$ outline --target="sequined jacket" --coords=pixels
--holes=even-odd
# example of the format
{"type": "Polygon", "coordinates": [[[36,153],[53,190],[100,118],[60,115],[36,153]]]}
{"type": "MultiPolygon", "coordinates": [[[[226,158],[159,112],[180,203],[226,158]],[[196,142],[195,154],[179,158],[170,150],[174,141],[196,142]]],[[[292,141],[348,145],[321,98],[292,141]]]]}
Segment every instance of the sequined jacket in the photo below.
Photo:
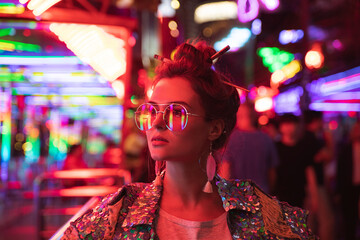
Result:
{"type": "MultiPolygon", "coordinates": [[[[318,239],[311,232],[307,226],[307,213],[302,209],[290,206],[286,203],[279,202],[276,198],[272,198],[261,191],[253,182],[249,181],[234,180],[228,181],[216,175],[216,184],[218,188],[218,192],[222,199],[224,208],[227,213],[227,220],[229,229],[233,239],[318,239]]],[[[156,224],[158,216],[159,202],[162,192],[162,186],[156,186],[153,184],[137,183],[133,183],[120,188],[117,192],[106,197],[93,209],[88,210],[85,214],[70,224],[70,226],[63,235],[62,239],[66,240],[71,239],[158,239],[156,232],[156,224]]]]}

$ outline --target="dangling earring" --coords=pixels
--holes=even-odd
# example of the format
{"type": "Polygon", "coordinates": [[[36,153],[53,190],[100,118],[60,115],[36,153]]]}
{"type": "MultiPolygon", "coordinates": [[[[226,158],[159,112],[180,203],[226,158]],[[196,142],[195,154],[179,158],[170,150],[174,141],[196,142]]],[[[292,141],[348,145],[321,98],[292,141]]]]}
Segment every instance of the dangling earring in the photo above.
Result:
{"type": "Polygon", "coordinates": [[[162,182],[161,169],[163,165],[163,163],[159,161],[155,161],[155,171],[156,177],[154,181],[154,185],[157,186],[163,185],[162,184],[162,182]]]}
{"type": "Polygon", "coordinates": [[[209,155],[207,159],[206,169],[207,175],[208,180],[203,189],[203,192],[208,193],[212,193],[213,191],[212,185],[211,182],[213,179],[215,175],[216,171],[216,162],[214,156],[213,158],[212,149],[212,142],[210,146],[210,151],[209,155]]]}

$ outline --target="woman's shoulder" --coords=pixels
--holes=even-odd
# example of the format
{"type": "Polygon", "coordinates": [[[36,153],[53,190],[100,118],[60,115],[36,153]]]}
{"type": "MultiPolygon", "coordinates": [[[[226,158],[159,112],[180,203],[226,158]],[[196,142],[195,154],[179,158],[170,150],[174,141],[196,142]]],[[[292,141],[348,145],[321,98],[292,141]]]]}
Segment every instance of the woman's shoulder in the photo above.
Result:
{"type": "MultiPolygon", "coordinates": [[[[253,221],[257,219],[259,221],[266,231],[276,236],[285,238],[308,239],[316,239],[307,225],[307,218],[308,212],[303,209],[291,206],[284,202],[280,202],[278,199],[267,194],[263,191],[251,180],[225,180],[226,189],[224,190],[229,194],[227,197],[230,201],[224,200],[224,206],[230,206],[230,210],[235,208],[251,212],[248,216],[254,216],[253,221]]],[[[234,214],[239,214],[236,210],[234,214]]],[[[222,194],[222,198],[226,195],[222,194]]]]}
{"type": "Polygon", "coordinates": [[[102,198],[101,200],[94,208],[90,209],[84,214],[73,222],[71,222],[69,228],[65,232],[61,239],[65,240],[76,239],[84,238],[90,236],[94,239],[111,239],[114,232],[115,227],[118,220],[119,214],[121,214],[120,210],[123,205],[127,205],[131,202],[133,202],[144,188],[150,184],[144,183],[130,183],[119,188],[117,192],[108,195],[102,198]]]}

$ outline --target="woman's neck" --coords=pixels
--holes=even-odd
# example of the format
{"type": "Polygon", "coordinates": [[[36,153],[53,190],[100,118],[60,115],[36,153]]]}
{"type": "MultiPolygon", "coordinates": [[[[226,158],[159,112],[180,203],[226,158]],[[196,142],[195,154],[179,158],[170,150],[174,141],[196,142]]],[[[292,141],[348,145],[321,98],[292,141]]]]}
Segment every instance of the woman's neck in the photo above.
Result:
{"type": "Polygon", "coordinates": [[[218,193],[213,180],[213,193],[206,193],[202,191],[207,181],[207,177],[205,169],[203,168],[197,163],[171,162],[167,162],[166,171],[163,182],[163,192],[161,200],[160,207],[168,213],[180,218],[197,221],[206,221],[214,219],[219,216],[225,211],[222,205],[222,201],[218,193]]]}
{"type": "Polygon", "coordinates": [[[168,161],[166,165],[166,172],[164,178],[164,194],[168,194],[171,196],[175,196],[180,199],[185,203],[194,204],[199,201],[199,198],[204,194],[202,190],[206,183],[207,179],[206,170],[201,167],[199,163],[189,162],[174,162],[168,161]]]}

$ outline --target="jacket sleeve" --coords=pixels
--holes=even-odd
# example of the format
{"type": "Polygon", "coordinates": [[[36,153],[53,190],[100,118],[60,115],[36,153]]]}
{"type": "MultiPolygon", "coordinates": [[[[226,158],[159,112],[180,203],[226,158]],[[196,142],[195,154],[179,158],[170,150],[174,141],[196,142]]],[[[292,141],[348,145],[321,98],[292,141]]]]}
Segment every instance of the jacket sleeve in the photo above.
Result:
{"type": "Polygon", "coordinates": [[[92,209],[89,210],[73,222],[71,222],[69,226],[60,240],[90,239],[112,239],[119,212],[122,205],[123,199],[123,189],[119,189],[119,191],[104,197],[100,203],[92,209]]]}
{"type": "Polygon", "coordinates": [[[276,198],[271,197],[255,186],[254,189],[256,194],[259,198],[261,206],[261,211],[266,230],[280,237],[291,239],[318,239],[311,231],[308,227],[307,223],[307,219],[308,213],[304,209],[293,207],[288,204],[283,202],[279,202],[276,198]]]}

